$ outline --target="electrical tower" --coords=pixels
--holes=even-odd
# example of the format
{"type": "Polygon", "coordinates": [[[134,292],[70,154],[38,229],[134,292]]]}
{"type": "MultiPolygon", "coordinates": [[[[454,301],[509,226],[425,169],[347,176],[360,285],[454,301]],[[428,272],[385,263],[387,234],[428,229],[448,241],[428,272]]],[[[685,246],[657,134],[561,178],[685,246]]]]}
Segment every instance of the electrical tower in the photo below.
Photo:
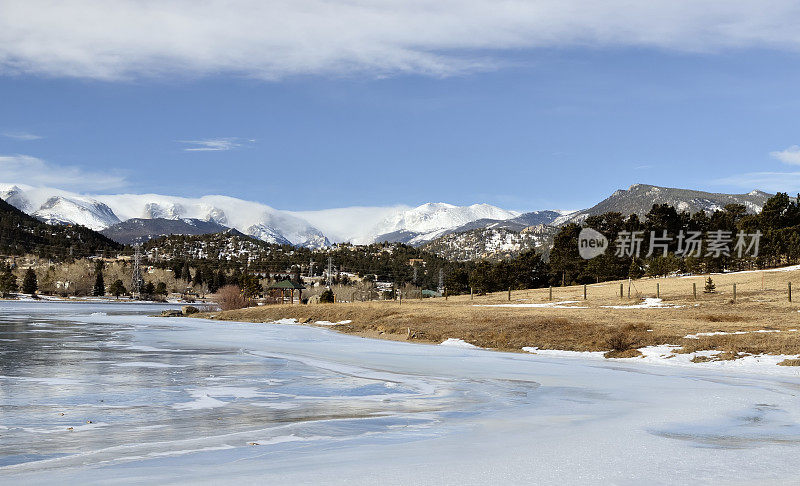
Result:
{"type": "Polygon", "coordinates": [[[141,298],[141,291],[143,284],[143,279],[141,269],[141,261],[140,244],[136,244],[134,257],[131,287],[131,296],[137,299],[141,298]]]}
{"type": "Polygon", "coordinates": [[[328,259],[327,280],[327,284],[328,288],[330,288],[332,284],[332,257],[329,256],[328,259]]]}

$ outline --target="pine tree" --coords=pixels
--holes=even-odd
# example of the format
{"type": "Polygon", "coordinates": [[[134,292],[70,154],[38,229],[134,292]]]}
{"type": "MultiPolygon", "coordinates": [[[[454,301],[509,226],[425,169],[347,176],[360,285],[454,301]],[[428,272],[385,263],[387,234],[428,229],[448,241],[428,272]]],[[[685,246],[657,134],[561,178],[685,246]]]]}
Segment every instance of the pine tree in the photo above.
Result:
{"type": "Polygon", "coordinates": [[[190,267],[188,260],[187,259],[184,263],[183,268],[181,274],[181,278],[185,280],[187,283],[190,282],[191,278],[190,267]]]}
{"type": "Polygon", "coordinates": [[[155,290],[156,294],[161,295],[167,295],[168,292],[167,289],[166,283],[162,282],[159,282],[156,286],[155,290]]]}
{"type": "Polygon", "coordinates": [[[640,266],[635,259],[632,259],[630,264],[628,273],[628,277],[632,279],[637,279],[639,278],[644,274],[640,266]]]}
{"type": "Polygon", "coordinates": [[[327,289],[320,294],[319,302],[322,303],[334,303],[335,299],[334,293],[331,289],[327,289]]]}
{"type": "Polygon", "coordinates": [[[118,279],[111,286],[109,290],[111,294],[118,298],[121,295],[125,294],[127,291],[122,281],[118,279]]]}
{"type": "Polygon", "coordinates": [[[710,275],[706,281],[705,286],[704,293],[711,293],[715,292],[715,285],[713,282],[712,277],[711,279],[710,275]]]}
{"type": "Polygon", "coordinates": [[[17,280],[15,275],[13,274],[10,266],[6,264],[2,264],[0,267],[0,296],[4,296],[10,293],[15,292],[18,290],[17,280]]]}
{"type": "Polygon", "coordinates": [[[36,275],[35,271],[30,267],[26,272],[24,277],[22,291],[23,289],[23,293],[34,295],[38,289],[38,284],[36,275]]]}
{"type": "Polygon", "coordinates": [[[155,295],[156,291],[155,285],[151,282],[149,282],[145,285],[144,289],[144,293],[149,296],[155,295]]]}
{"type": "Polygon", "coordinates": [[[105,289],[104,278],[102,270],[98,270],[96,275],[96,279],[93,290],[93,296],[105,296],[105,289]]]}

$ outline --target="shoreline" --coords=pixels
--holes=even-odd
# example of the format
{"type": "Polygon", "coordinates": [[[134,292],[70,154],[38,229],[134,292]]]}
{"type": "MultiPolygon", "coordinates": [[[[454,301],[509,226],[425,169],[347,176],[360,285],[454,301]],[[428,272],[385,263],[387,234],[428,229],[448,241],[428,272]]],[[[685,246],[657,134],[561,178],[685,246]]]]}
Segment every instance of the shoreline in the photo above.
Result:
{"type": "MultiPolygon", "coordinates": [[[[473,345],[458,338],[448,338],[442,342],[427,340],[409,340],[390,334],[377,334],[373,332],[349,332],[345,327],[348,323],[321,321],[302,322],[292,318],[285,318],[266,322],[231,320],[225,319],[225,322],[240,324],[272,324],[292,326],[301,326],[329,330],[345,335],[368,339],[403,342],[433,346],[455,347],[466,350],[487,351],[502,353],[510,353],[558,359],[575,360],[586,362],[622,363],[671,368],[677,367],[694,370],[748,373],[766,375],[799,376],[800,370],[795,365],[787,366],[778,365],[784,359],[796,360],[800,355],[787,355],[765,354],[743,356],[737,359],[715,359],[692,361],[694,357],[712,357],[716,351],[701,351],[685,354],[671,354],[681,345],[662,345],[639,348],[641,356],[607,356],[603,351],[575,351],[551,349],[524,348],[520,350],[488,348],[473,345]]],[[[200,314],[190,316],[191,318],[219,322],[213,315],[200,314]]]]}
{"type": "Polygon", "coordinates": [[[549,288],[533,289],[472,296],[467,295],[419,300],[355,302],[303,305],[277,305],[204,313],[197,316],[215,320],[266,323],[292,318],[298,323],[313,325],[317,322],[342,333],[378,339],[438,344],[452,338],[480,348],[509,352],[594,353],[611,358],[653,360],[653,353],[662,352],[664,360],[687,361],[696,364],[731,362],[737,365],[755,360],[773,360],[780,357],[785,366],[800,366],[800,303],[788,301],[786,289],[790,281],[800,282],[800,267],[714,275],[717,291],[709,294],[692,291],[701,288],[706,276],[645,279],[553,288],[551,297],[549,288]],[[632,297],[620,297],[620,288],[630,286],[632,297]]]}

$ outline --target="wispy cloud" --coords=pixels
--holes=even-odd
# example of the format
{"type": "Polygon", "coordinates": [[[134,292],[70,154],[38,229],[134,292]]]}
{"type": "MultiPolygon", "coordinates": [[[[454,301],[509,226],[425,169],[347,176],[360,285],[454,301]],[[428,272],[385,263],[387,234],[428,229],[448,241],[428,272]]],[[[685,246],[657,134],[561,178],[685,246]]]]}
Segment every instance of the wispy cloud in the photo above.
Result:
{"type": "MultiPolygon", "coordinates": [[[[718,179],[712,182],[721,185],[727,185],[744,188],[765,190],[771,192],[791,192],[800,191],[800,172],[796,171],[782,172],[784,171],[759,171],[733,175],[718,179]]],[[[769,152],[770,157],[788,165],[800,165],[800,146],[794,144],[783,150],[769,152]]]]}
{"type": "Polygon", "coordinates": [[[82,191],[92,191],[118,188],[127,185],[126,179],[122,173],[106,170],[99,172],[93,172],[74,166],[62,166],[50,163],[38,158],[26,155],[0,155],[0,176],[4,182],[22,183],[34,186],[53,186],[61,188],[82,191]]]}
{"type": "Polygon", "coordinates": [[[709,52],[748,48],[800,50],[800,11],[795,0],[770,0],[766,9],[763,0],[716,1],[712,0],[606,0],[600,3],[583,0],[441,0],[435,1],[375,0],[174,0],[167,2],[134,0],[53,2],[49,0],[4,1],[0,21],[0,71],[110,80],[144,76],[234,74],[272,80],[298,75],[365,75],[375,77],[404,73],[445,76],[506,65],[504,54],[527,49],[584,47],[599,48],[635,47],[690,52],[709,52]]]}
{"type": "Polygon", "coordinates": [[[787,192],[792,193],[800,191],[800,172],[753,172],[726,177],[715,180],[714,184],[727,185],[749,189],[757,189],[769,192],[787,192]]]}
{"type": "Polygon", "coordinates": [[[231,150],[247,146],[255,142],[255,139],[244,139],[233,137],[229,137],[225,138],[215,138],[195,140],[182,140],[177,142],[189,145],[182,150],[191,152],[198,151],[224,151],[231,150]]]}
{"type": "Polygon", "coordinates": [[[793,145],[784,150],[770,152],[770,156],[786,164],[796,165],[800,165],[800,146],[796,145],[793,145]]]}
{"type": "Polygon", "coordinates": [[[4,137],[22,141],[29,141],[42,139],[43,137],[38,135],[27,132],[19,131],[9,131],[0,133],[4,137]]]}

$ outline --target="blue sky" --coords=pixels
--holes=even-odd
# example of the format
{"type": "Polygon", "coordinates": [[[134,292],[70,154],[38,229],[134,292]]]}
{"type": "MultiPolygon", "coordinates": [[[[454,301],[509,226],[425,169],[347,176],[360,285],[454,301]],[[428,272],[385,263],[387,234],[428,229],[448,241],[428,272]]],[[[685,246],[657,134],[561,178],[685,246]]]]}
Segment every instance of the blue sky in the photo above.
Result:
{"type": "MultiPolygon", "coordinates": [[[[726,192],[746,192],[752,189],[800,191],[798,114],[800,110],[800,56],[793,39],[728,43],[699,36],[694,42],[712,49],[680,46],[691,16],[676,20],[675,40],[641,42],[637,40],[586,42],[497,41],[500,48],[472,45],[457,35],[443,52],[444,59],[407,61],[408,53],[387,67],[379,56],[360,65],[333,49],[324,62],[308,57],[286,61],[297,54],[290,39],[269,57],[239,60],[241,66],[218,65],[194,53],[168,52],[181,62],[170,67],[144,43],[122,44],[110,69],[103,59],[109,54],[82,42],[75,48],[87,51],[77,60],[67,55],[37,56],[27,43],[0,47],[0,181],[47,185],[91,193],[148,192],[186,196],[221,194],[259,201],[281,209],[307,210],[353,206],[417,205],[432,200],[464,205],[483,201],[514,210],[575,209],[591,205],[617,189],[640,183],[726,192]]],[[[749,39],[770,27],[743,27],[737,38],[749,39]]],[[[67,40],[84,35],[76,30],[63,33],[67,40]]],[[[47,46],[48,39],[32,39],[29,44],[47,46]]],[[[436,51],[436,46],[418,49],[424,54],[436,51]]]]}

